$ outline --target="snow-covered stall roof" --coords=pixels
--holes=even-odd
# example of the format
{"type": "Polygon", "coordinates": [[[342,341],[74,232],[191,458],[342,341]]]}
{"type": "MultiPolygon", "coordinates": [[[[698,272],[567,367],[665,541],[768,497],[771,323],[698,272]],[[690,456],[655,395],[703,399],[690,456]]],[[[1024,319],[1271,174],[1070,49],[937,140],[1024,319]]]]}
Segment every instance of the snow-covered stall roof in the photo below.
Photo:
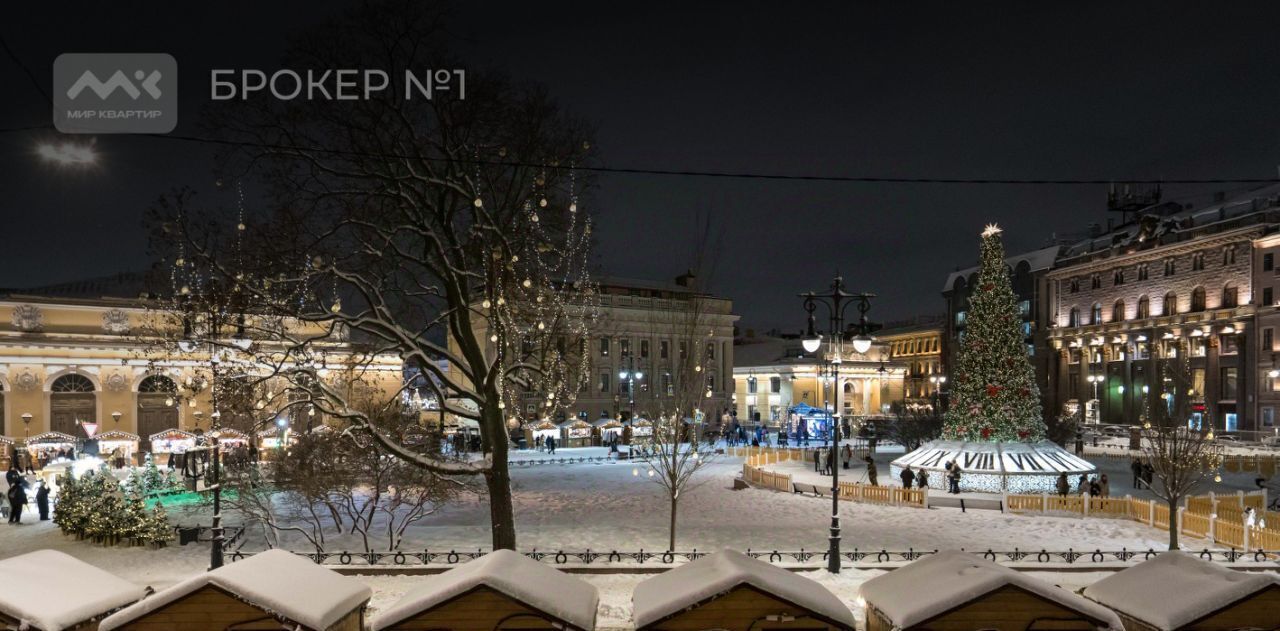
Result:
{"type": "Polygon", "coordinates": [[[279,549],[263,552],[188,579],[153,595],[104,619],[99,626],[100,631],[116,629],[174,602],[207,586],[219,587],[258,607],[314,629],[326,629],[372,596],[371,589],[359,581],[324,568],[303,557],[279,549]]]}
{"type": "Polygon", "coordinates": [[[438,575],[428,577],[375,619],[369,627],[374,631],[380,631],[480,586],[486,586],[577,628],[589,631],[594,628],[598,603],[598,594],[595,586],[509,550],[498,550],[438,575]]]}
{"type": "Polygon", "coordinates": [[[638,584],[633,593],[633,620],[636,628],[647,626],[742,585],[751,586],[768,595],[791,603],[848,628],[855,627],[854,614],[824,586],[790,571],[733,550],[725,549],[662,573],[638,584]]]}
{"type": "Polygon", "coordinates": [[[870,606],[874,606],[897,627],[909,627],[923,622],[1005,586],[1015,586],[1101,622],[1118,631],[1123,629],[1120,619],[1110,610],[1053,584],[1026,576],[1016,571],[968,553],[957,551],[941,551],[862,583],[859,596],[870,606]]]}
{"type": "Polygon", "coordinates": [[[103,570],[58,551],[38,550],[0,561],[0,576],[13,577],[0,592],[0,611],[19,620],[25,625],[37,627],[43,631],[59,631],[140,600],[146,594],[144,589],[103,570]]]}
{"type": "Polygon", "coordinates": [[[1170,551],[1093,583],[1083,593],[1086,597],[1129,616],[1161,629],[1173,629],[1187,625],[1233,602],[1274,584],[1280,584],[1280,578],[1274,574],[1235,571],[1181,552],[1170,551]]]}

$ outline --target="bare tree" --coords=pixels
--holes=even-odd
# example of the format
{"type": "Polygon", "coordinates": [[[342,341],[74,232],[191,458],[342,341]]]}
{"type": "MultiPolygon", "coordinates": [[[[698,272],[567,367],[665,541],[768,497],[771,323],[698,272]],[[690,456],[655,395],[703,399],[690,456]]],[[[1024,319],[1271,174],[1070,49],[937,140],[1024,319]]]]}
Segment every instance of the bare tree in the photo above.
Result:
{"type": "Polygon", "coordinates": [[[540,86],[515,84],[502,75],[464,64],[447,50],[451,36],[439,5],[399,0],[366,3],[309,31],[291,46],[285,66],[298,69],[379,68],[398,79],[410,71],[457,69],[465,73],[465,92],[459,80],[429,98],[398,83],[368,98],[350,101],[248,99],[223,109],[212,127],[234,149],[224,157],[225,176],[261,184],[271,195],[268,207],[255,209],[238,222],[164,221],[190,249],[189,258],[205,259],[216,274],[277,318],[319,326],[323,333],[304,338],[290,336],[285,326],[275,332],[288,350],[265,359],[275,368],[312,377],[323,361],[323,345],[357,333],[373,347],[371,353],[393,352],[421,374],[444,413],[478,421],[484,452],[482,459],[452,459],[399,441],[377,427],[324,379],[292,379],[328,417],[367,431],[372,442],[393,456],[439,475],[480,475],[486,480],[494,548],[515,548],[516,536],[508,466],[508,419],[519,412],[518,402],[533,394],[552,410],[568,406],[577,390],[566,362],[555,360],[553,340],[582,326],[590,314],[592,286],[586,268],[591,223],[579,197],[584,184],[574,166],[589,158],[590,129],[559,109],[540,86]],[[242,239],[251,256],[230,260],[234,239],[242,239]]]}
{"type": "Polygon", "coordinates": [[[1160,406],[1153,419],[1143,427],[1142,451],[1144,458],[1153,468],[1154,483],[1150,490],[1167,504],[1169,512],[1169,550],[1178,549],[1178,506],[1184,498],[1192,494],[1221,463],[1221,451],[1213,440],[1212,429],[1189,427],[1192,380],[1186,344],[1181,342],[1177,349],[1177,356],[1164,362],[1164,375],[1172,391],[1166,390],[1164,397],[1165,405],[1160,406]]]}
{"type": "Polygon", "coordinates": [[[633,453],[648,466],[648,478],[662,488],[670,506],[668,549],[675,550],[679,501],[684,494],[701,483],[695,479],[697,472],[715,460],[716,455],[712,444],[702,445],[700,433],[710,414],[717,414],[718,410],[707,409],[714,391],[708,376],[714,364],[715,351],[710,339],[713,333],[716,300],[707,293],[706,288],[713,268],[710,262],[716,250],[708,224],[702,224],[694,241],[693,263],[684,277],[689,291],[682,298],[672,301],[671,307],[655,316],[655,329],[672,331],[673,355],[670,374],[655,375],[647,403],[655,412],[651,439],[637,451],[633,446],[633,453]]]}
{"type": "Polygon", "coordinates": [[[907,452],[913,451],[926,442],[938,438],[941,434],[943,423],[943,417],[935,411],[929,411],[917,411],[899,412],[894,423],[888,425],[885,430],[886,438],[903,446],[907,452]]]}

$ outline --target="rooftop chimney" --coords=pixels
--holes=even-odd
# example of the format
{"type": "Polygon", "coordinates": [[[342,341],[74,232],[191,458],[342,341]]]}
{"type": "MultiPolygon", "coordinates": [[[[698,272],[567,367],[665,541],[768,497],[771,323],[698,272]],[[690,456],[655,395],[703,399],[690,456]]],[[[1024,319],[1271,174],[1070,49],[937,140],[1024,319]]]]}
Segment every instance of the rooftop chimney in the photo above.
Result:
{"type": "Polygon", "coordinates": [[[693,271],[690,269],[683,274],[676,277],[675,282],[678,286],[685,287],[690,287],[696,276],[693,271]]]}

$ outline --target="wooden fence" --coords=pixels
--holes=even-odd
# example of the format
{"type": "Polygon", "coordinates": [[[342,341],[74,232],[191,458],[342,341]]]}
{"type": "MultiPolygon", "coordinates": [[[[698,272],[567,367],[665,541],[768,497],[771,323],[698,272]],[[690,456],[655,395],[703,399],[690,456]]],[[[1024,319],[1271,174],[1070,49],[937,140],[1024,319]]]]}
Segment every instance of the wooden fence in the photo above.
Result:
{"type": "MultiPolygon", "coordinates": [[[[794,483],[791,475],[767,471],[763,466],[788,461],[807,461],[813,452],[796,449],[783,449],[756,447],[727,448],[726,453],[744,458],[742,479],[755,486],[788,492],[811,492],[817,494],[828,494],[827,489],[816,485],[794,483]]],[[[906,489],[898,487],[875,486],[842,481],[839,485],[841,500],[924,508],[927,503],[927,489],[906,489]]]]}
{"type": "MultiPolygon", "coordinates": [[[[1238,492],[1234,494],[1194,496],[1188,497],[1177,511],[1179,533],[1204,539],[1235,548],[1254,550],[1280,550],[1280,513],[1260,509],[1266,502],[1265,490],[1251,493],[1238,492]],[[1246,527],[1245,508],[1255,508],[1253,527],[1246,527]]],[[[1170,519],[1169,507],[1161,501],[1136,499],[1128,496],[1120,498],[1103,497],[1063,496],[1045,494],[1035,495],[1006,495],[1005,505],[1011,512],[1032,513],[1070,513],[1085,516],[1116,517],[1134,520],[1162,530],[1168,530],[1170,519]]]]}
{"type": "MultiPolygon", "coordinates": [[[[1260,455],[1224,454],[1222,466],[1224,471],[1232,473],[1245,472],[1258,472],[1262,477],[1271,478],[1280,468],[1280,455],[1268,454],[1260,455]]],[[[1131,450],[1122,446],[1102,446],[1094,447],[1090,446],[1085,448],[1085,455],[1089,458],[1101,458],[1130,460],[1136,457],[1141,457],[1142,452],[1131,450]]]]}

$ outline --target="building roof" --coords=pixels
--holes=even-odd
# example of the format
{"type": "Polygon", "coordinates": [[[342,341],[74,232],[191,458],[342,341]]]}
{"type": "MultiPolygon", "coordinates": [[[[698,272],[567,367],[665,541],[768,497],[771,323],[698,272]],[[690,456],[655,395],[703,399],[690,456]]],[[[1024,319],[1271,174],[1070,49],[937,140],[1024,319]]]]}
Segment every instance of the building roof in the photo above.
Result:
{"type": "Polygon", "coordinates": [[[1122,631],[1123,625],[1114,612],[1064,589],[965,552],[957,551],[940,551],[863,583],[859,594],[869,607],[873,606],[891,621],[895,627],[905,628],[920,624],[1005,586],[1015,586],[1107,625],[1111,630],[1122,631]]]}
{"type": "Polygon", "coordinates": [[[940,332],[945,325],[946,315],[940,315],[920,316],[910,321],[887,323],[884,328],[874,334],[876,338],[887,338],[929,332],[940,332]]]}
{"type": "Polygon", "coordinates": [[[0,561],[0,576],[13,577],[0,592],[0,611],[19,620],[24,628],[33,627],[46,631],[60,631],[142,599],[146,592],[143,588],[96,567],[61,552],[50,550],[39,550],[0,561]]]}
{"type": "Polygon", "coordinates": [[[426,577],[376,618],[370,625],[371,631],[380,631],[448,601],[477,587],[487,587],[577,628],[589,631],[594,628],[598,603],[598,593],[593,585],[510,550],[497,550],[482,557],[437,575],[426,577]]]}
{"type": "Polygon", "coordinates": [[[1235,571],[1182,552],[1170,551],[1093,583],[1082,592],[1086,597],[1131,617],[1160,629],[1181,628],[1231,603],[1272,585],[1280,585],[1280,577],[1274,574],[1235,571]]]}
{"type": "Polygon", "coordinates": [[[1280,204],[1280,184],[1273,184],[1255,189],[1230,198],[1197,208],[1193,207],[1170,211],[1179,207],[1175,204],[1163,203],[1136,212],[1138,219],[1099,235],[1082,240],[1065,247],[1062,254],[1062,258],[1072,258],[1121,246],[1128,246],[1156,240],[1170,233],[1192,231],[1268,209],[1275,210],[1280,204]]]}
{"type": "Polygon", "coordinates": [[[816,361],[814,355],[804,352],[799,338],[764,337],[752,337],[737,340],[734,345],[734,368],[775,365],[786,363],[800,363],[816,361]]]}
{"type": "Polygon", "coordinates": [[[853,628],[856,622],[851,611],[823,585],[790,571],[735,551],[726,549],[666,571],[638,584],[633,593],[633,621],[636,628],[647,626],[744,585],[753,587],[767,595],[787,601],[838,624],[853,628]]]}
{"type": "Polygon", "coordinates": [[[151,289],[147,273],[143,272],[123,272],[114,274],[26,288],[0,289],[0,295],[13,296],[17,295],[39,297],[51,299],[69,299],[93,301],[103,299],[119,299],[135,301],[151,289]]]}
{"type": "Polygon", "coordinates": [[[371,589],[359,581],[324,568],[305,558],[286,551],[276,549],[260,553],[188,579],[170,588],[157,593],[104,619],[99,626],[100,631],[116,629],[179,600],[207,586],[218,587],[253,605],[314,629],[326,629],[345,615],[368,601],[372,594],[371,589]]]}
{"type": "MultiPolygon", "coordinates": [[[[1062,250],[1060,246],[1055,245],[1044,248],[1006,257],[1005,262],[1011,269],[1016,267],[1019,263],[1025,262],[1029,265],[1030,271],[1035,272],[1051,268],[1062,250]]],[[[956,279],[960,277],[966,277],[979,271],[978,265],[954,272],[949,274],[943,288],[944,292],[952,290],[956,279]]]]}

